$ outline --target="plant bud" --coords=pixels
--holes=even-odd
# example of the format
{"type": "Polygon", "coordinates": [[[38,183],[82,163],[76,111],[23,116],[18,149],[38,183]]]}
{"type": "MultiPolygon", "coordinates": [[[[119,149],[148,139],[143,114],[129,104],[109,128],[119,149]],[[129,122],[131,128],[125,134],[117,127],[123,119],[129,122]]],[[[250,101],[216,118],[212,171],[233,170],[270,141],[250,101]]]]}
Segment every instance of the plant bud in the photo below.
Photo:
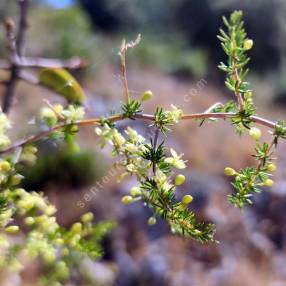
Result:
{"type": "Polygon", "coordinates": [[[233,176],[237,173],[236,172],[233,168],[227,167],[224,169],[224,174],[227,176],[233,176]]]}
{"type": "Polygon", "coordinates": [[[267,170],[270,172],[275,172],[277,168],[275,164],[274,163],[270,163],[267,167],[267,170]]]}
{"type": "Polygon", "coordinates": [[[17,234],[19,231],[19,226],[13,225],[15,226],[9,226],[4,229],[7,234],[12,234],[10,235],[17,234]]]}
{"type": "Polygon", "coordinates": [[[261,130],[259,128],[253,127],[249,130],[249,134],[254,140],[258,141],[261,137],[261,130]]]}
{"type": "Polygon", "coordinates": [[[24,223],[28,226],[32,226],[35,222],[35,219],[32,217],[27,217],[24,219],[24,223]]]}
{"type": "Polygon", "coordinates": [[[1,161],[0,164],[0,171],[7,172],[11,169],[11,166],[9,162],[5,161],[1,161]]]}
{"type": "Polygon", "coordinates": [[[140,196],[142,194],[139,187],[132,187],[130,191],[130,194],[133,196],[140,196]]]}
{"type": "Polygon", "coordinates": [[[84,214],[83,214],[81,218],[81,221],[84,223],[88,223],[92,221],[94,217],[93,213],[89,212],[84,214]]]}
{"type": "Polygon", "coordinates": [[[134,202],[133,198],[130,196],[126,196],[122,197],[121,201],[122,203],[127,205],[132,203],[133,202],[134,202]]]}
{"type": "Polygon", "coordinates": [[[252,91],[248,90],[250,91],[246,91],[244,94],[245,99],[248,100],[246,99],[251,99],[252,97],[252,91]]]}
{"type": "Polygon", "coordinates": [[[156,218],[154,217],[150,217],[148,220],[148,224],[151,225],[155,225],[156,223],[156,218]]]}
{"type": "Polygon", "coordinates": [[[49,264],[54,262],[56,260],[56,256],[55,253],[54,253],[51,251],[47,251],[43,254],[43,258],[47,264],[48,262],[49,264]]]}
{"type": "Polygon", "coordinates": [[[64,248],[62,252],[63,256],[65,256],[69,255],[70,252],[68,248],[64,248]]]}
{"type": "Polygon", "coordinates": [[[264,186],[271,187],[273,184],[274,183],[273,180],[269,179],[266,179],[263,183],[264,186]]]}
{"type": "Polygon", "coordinates": [[[81,233],[82,229],[82,224],[78,222],[76,223],[74,223],[71,228],[71,231],[76,234],[81,233]]]}
{"type": "Polygon", "coordinates": [[[56,213],[56,211],[57,211],[55,206],[51,205],[49,205],[45,210],[45,214],[49,216],[50,216],[56,213]]]}
{"type": "Polygon", "coordinates": [[[243,46],[245,50],[250,50],[253,46],[253,40],[249,39],[246,39],[244,42],[243,46]]]}
{"type": "Polygon", "coordinates": [[[185,176],[181,174],[180,174],[176,176],[175,180],[175,184],[178,186],[182,185],[185,181],[185,176]]]}
{"type": "Polygon", "coordinates": [[[145,91],[141,98],[141,101],[146,101],[150,100],[153,96],[153,95],[152,91],[148,90],[149,91],[145,91]]]}
{"type": "Polygon", "coordinates": [[[190,195],[185,195],[182,199],[182,203],[186,205],[190,204],[193,200],[193,197],[190,195]]]}
{"type": "Polygon", "coordinates": [[[15,174],[17,175],[12,176],[11,180],[11,184],[14,186],[20,184],[20,183],[23,178],[23,176],[19,174],[15,174]]]}
{"type": "Polygon", "coordinates": [[[60,246],[64,244],[64,240],[61,238],[57,238],[56,240],[55,238],[55,243],[59,246],[60,246]]]}

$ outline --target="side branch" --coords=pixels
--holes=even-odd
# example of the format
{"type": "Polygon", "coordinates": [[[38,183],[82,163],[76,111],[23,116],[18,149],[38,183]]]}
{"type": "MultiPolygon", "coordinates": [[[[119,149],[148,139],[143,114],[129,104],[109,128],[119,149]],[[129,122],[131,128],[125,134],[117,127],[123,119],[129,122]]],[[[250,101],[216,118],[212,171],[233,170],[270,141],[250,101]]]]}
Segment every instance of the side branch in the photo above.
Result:
{"type": "MultiPolygon", "coordinates": [[[[36,135],[33,135],[27,138],[22,140],[7,148],[2,150],[0,150],[0,154],[8,153],[12,151],[25,145],[33,143],[38,141],[43,138],[48,136],[54,132],[72,124],[80,127],[83,126],[91,126],[100,123],[101,118],[92,118],[90,119],[85,119],[71,123],[63,123],[59,124],[48,130],[42,132],[36,135]]],[[[211,119],[226,119],[231,118],[237,116],[237,113],[197,113],[193,114],[186,114],[181,117],[181,120],[190,120],[211,119]]],[[[276,125],[276,123],[260,117],[256,116],[251,116],[250,119],[254,122],[260,125],[265,126],[269,128],[274,129],[276,125]]],[[[134,116],[137,119],[141,120],[154,121],[155,118],[154,115],[148,114],[138,114],[134,116]]],[[[107,120],[114,122],[124,120],[128,118],[121,114],[108,117],[107,120]]]]}

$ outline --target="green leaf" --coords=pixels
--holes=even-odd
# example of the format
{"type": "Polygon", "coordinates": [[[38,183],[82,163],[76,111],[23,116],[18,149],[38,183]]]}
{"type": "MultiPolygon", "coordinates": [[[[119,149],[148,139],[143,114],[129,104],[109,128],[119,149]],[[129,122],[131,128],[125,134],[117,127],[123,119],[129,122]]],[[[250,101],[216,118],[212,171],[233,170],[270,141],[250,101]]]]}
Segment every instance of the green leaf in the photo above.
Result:
{"type": "Polygon", "coordinates": [[[85,95],[83,90],[77,81],[67,70],[60,68],[47,68],[40,71],[39,78],[40,84],[49,88],[61,95],[70,103],[82,104],[85,98],[85,95]]]}

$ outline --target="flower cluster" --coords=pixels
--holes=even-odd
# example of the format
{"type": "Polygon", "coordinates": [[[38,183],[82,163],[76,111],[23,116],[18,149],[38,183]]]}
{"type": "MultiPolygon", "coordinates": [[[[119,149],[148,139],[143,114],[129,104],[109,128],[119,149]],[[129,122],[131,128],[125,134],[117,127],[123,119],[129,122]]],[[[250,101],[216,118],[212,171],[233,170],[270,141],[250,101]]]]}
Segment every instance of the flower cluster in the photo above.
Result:
{"type": "Polygon", "coordinates": [[[85,113],[83,107],[81,106],[73,105],[69,105],[67,109],[64,109],[62,105],[58,104],[54,104],[56,105],[50,105],[47,107],[42,108],[40,115],[41,120],[45,123],[50,127],[54,126],[55,125],[59,122],[71,123],[71,124],[83,118],[85,113]]]}
{"type": "Polygon", "coordinates": [[[124,131],[125,135],[119,132],[114,124],[109,124],[104,120],[100,127],[95,127],[96,134],[100,136],[99,144],[102,148],[107,142],[113,146],[113,155],[119,156],[120,160],[116,163],[124,167],[125,171],[121,178],[128,175],[135,176],[139,184],[130,189],[130,194],[122,197],[122,203],[127,204],[142,201],[153,210],[153,216],[149,218],[148,224],[153,225],[156,223],[156,217],[160,217],[166,220],[170,225],[172,232],[177,233],[191,237],[201,242],[212,241],[214,233],[214,226],[210,224],[205,225],[197,221],[193,212],[188,209],[188,205],[192,202],[192,195],[185,195],[180,202],[176,200],[176,187],[185,183],[185,176],[181,174],[174,175],[176,169],[180,170],[186,167],[186,161],[183,160],[183,154],[178,154],[174,149],[170,148],[170,156],[166,156],[166,150],[164,146],[164,142],[158,144],[159,129],[166,134],[166,131],[179,120],[182,115],[182,111],[173,105],[171,111],[156,110],[154,127],[155,131],[154,137],[149,144],[144,137],[135,130],[129,127],[124,131]]]}
{"type": "Polygon", "coordinates": [[[11,125],[6,115],[0,110],[0,148],[4,148],[8,146],[10,144],[10,140],[8,136],[4,133],[11,127],[11,125]]]}
{"type": "MultiPolygon", "coordinates": [[[[73,224],[70,229],[65,229],[59,225],[55,216],[57,209],[41,193],[35,192],[28,192],[20,186],[22,175],[18,173],[18,164],[26,163],[33,164],[36,159],[37,148],[32,145],[26,145],[21,151],[16,161],[10,157],[0,159],[0,228],[1,232],[0,237],[0,268],[5,267],[12,271],[20,271],[23,267],[21,263],[22,260],[41,258],[48,274],[45,278],[47,284],[58,283],[55,285],[62,285],[59,283],[68,280],[70,273],[70,269],[75,266],[78,261],[84,257],[94,258],[100,256],[102,252],[100,246],[100,238],[112,229],[113,224],[109,222],[94,225],[92,212],[85,214],[81,217],[81,221],[73,224]],[[12,240],[8,237],[16,234],[26,233],[24,237],[20,234],[17,240],[12,240]]],[[[69,106],[67,117],[77,120],[82,114],[76,115],[79,111],[69,106]]],[[[0,114],[2,130],[10,126],[6,117],[0,114]]]]}
{"type": "Polygon", "coordinates": [[[236,178],[232,184],[235,190],[235,194],[229,195],[229,202],[237,206],[237,207],[242,208],[247,204],[253,204],[251,199],[254,193],[260,193],[263,186],[267,187],[271,187],[273,184],[273,180],[271,179],[272,173],[276,171],[276,166],[273,162],[272,149],[275,143],[269,144],[265,142],[261,144],[259,141],[261,136],[261,132],[258,128],[254,127],[250,129],[249,134],[256,142],[256,147],[255,149],[256,153],[254,156],[258,162],[256,167],[248,167],[241,169],[237,171],[229,167],[225,168],[225,175],[229,176],[233,176],[236,178]]]}
{"type": "Polygon", "coordinates": [[[225,83],[228,88],[233,91],[237,99],[237,105],[232,101],[224,106],[216,110],[216,112],[233,112],[235,115],[231,118],[231,122],[235,129],[240,134],[248,130],[249,135],[255,140],[256,145],[254,158],[258,161],[256,167],[246,167],[237,171],[229,167],[225,168],[225,175],[235,177],[233,184],[235,193],[228,196],[229,202],[242,209],[246,204],[252,204],[252,194],[261,192],[261,187],[266,186],[271,187],[273,183],[271,177],[276,168],[273,162],[273,149],[277,144],[279,136],[281,139],[285,134],[285,129],[282,124],[277,124],[273,134],[273,142],[260,144],[261,132],[257,127],[253,127],[253,123],[252,116],[255,115],[255,109],[252,92],[249,88],[249,84],[245,79],[248,72],[246,66],[250,59],[247,55],[247,51],[251,49],[253,45],[253,41],[247,38],[242,19],[242,11],[234,11],[231,15],[229,20],[224,17],[222,18],[227,29],[227,32],[221,29],[218,37],[225,52],[228,58],[227,64],[222,63],[218,66],[221,70],[225,71],[227,75],[225,83]]]}

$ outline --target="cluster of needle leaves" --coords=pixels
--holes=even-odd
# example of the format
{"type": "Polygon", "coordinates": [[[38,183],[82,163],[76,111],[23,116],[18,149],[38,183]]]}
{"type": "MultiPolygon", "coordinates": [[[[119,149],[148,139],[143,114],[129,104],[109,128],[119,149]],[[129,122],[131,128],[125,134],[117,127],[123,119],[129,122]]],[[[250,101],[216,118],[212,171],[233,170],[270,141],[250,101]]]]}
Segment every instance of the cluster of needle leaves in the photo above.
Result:
{"type": "Polygon", "coordinates": [[[258,164],[254,167],[247,167],[237,171],[230,168],[225,169],[226,175],[235,177],[233,184],[234,190],[234,194],[228,196],[229,202],[242,209],[246,204],[252,204],[252,194],[261,192],[261,187],[266,186],[270,187],[274,183],[271,179],[272,173],[277,168],[273,162],[273,148],[278,144],[278,138],[285,138],[285,126],[283,122],[278,122],[275,127],[273,133],[273,139],[271,143],[260,143],[261,131],[257,128],[253,127],[253,121],[252,116],[255,115],[255,106],[253,101],[252,92],[249,88],[249,83],[245,80],[249,71],[247,65],[250,59],[246,52],[251,49],[253,45],[253,41],[247,37],[244,27],[241,11],[236,11],[231,14],[230,19],[223,17],[223,21],[226,28],[226,32],[221,28],[219,37],[221,45],[227,56],[227,63],[220,62],[219,68],[226,73],[226,79],[225,83],[227,88],[234,93],[237,102],[231,101],[224,106],[216,108],[215,112],[231,112],[235,114],[231,119],[231,124],[235,127],[237,132],[241,134],[246,131],[255,139],[256,144],[254,157],[258,164]]]}

